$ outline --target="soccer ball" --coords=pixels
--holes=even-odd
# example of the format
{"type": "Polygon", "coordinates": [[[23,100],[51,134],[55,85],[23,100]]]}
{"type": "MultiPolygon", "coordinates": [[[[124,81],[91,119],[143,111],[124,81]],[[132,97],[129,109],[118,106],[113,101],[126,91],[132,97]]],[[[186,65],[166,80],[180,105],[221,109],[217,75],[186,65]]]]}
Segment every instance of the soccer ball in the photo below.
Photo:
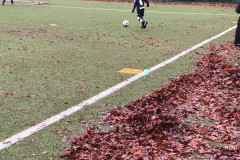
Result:
{"type": "Polygon", "coordinates": [[[129,24],[130,23],[126,20],[124,20],[122,24],[123,24],[124,27],[127,27],[129,24]]]}

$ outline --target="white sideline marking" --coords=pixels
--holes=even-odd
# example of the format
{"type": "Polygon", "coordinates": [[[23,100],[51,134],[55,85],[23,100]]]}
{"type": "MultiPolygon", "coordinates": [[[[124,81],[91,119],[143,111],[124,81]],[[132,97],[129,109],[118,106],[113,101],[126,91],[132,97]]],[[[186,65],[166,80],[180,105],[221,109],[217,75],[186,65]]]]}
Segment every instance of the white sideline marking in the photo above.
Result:
{"type": "MultiPolygon", "coordinates": [[[[199,15],[214,16],[233,16],[231,17],[240,16],[236,14],[233,15],[231,14],[221,14],[205,13],[193,13],[189,12],[191,13],[187,12],[171,12],[155,11],[144,11],[150,13],[155,13],[170,14],[180,14],[195,15],[199,15]]],[[[113,9],[97,8],[92,8],[76,7],[60,6],[41,6],[44,7],[57,8],[61,8],[76,9],[89,10],[93,10],[108,11],[114,11],[127,12],[131,12],[131,10],[125,10],[117,9],[113,9]]]]}
{"type": "MultiPolygon", "coordinates": [[[[1,150],[8,147],[17,142],[29,136],[38,131],[43,129],[48,126],[62,119],[67,116],[68,116],[81,109],[85,106],[89,105],[111,94],[129,84],[135,81],[144,76],[144,72],[141,73],[136,75],[112,87],[84,101],[79,104],[68,109],[48,119],[44,120],[44,121],[17,134],[11,137],[4,140],[5,141],[0,142],[0,150],[1,150]]],[[[208,43],[213,40],[218,38],[232,30],[236,28],[238,26],[236,25],[232,27],[223,32],[204,41],[188,49],[169,59],[159,64],[154,66],[149,69],[150,71],[149,73],[154,71],[174,61],[197,48],[204,45],[204,44],[208,43]]]]}

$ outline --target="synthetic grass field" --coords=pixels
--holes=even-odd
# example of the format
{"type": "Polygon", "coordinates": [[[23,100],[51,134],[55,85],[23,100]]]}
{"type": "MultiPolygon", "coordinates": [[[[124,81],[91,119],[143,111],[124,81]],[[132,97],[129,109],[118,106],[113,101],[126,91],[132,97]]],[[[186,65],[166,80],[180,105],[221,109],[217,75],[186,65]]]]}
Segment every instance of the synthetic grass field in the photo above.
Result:
{"type": "MultiPolygon", "coordinates": [[[[49,6],[39,6],[9,5],[1,6],[0,13],[1,17],[0,24],[0,111],[0,141],[18,133],[91,97],[125,80],[134,75],[117,72],[125,68],[146,69],[160,63],[189,48],[235,25],[231,22],[238,20],[233,8],[223,8],[196,6],[158,5],[152,4],[146,9],[145,18],[149,23],[146,29],[141,29],[139,23],[136,19],[136,13],[131,13],[133,3],[88,2],[73,0],[53,0],[49,6]],[[122,27],[122,22],[126,18],[131,24],[126,28],[122,27]],[[56,27],[49,24],[56,24],[56,27]]],[[[62,147],[68,145],[67,138],[80,132],[89,123],[97,125],[99,120],[95,116],[106,110],[115,106],[121,106],[167,83],[168,79],[193,70],[193,64],[199,57],[194,54],[190,53],[176,61],[134,82],[122,89],[90,106],[88,106],[74,114],[5,149],[0,151],[0,159],[8,160],[19,159],[59,159],[58,155],[62,152],[62,147]],[[86,125],[81,125],[78,121],[86,121],[86,125]]],[[[216,43],[234,39],[234,30],[212,42],[216,43]]]]}

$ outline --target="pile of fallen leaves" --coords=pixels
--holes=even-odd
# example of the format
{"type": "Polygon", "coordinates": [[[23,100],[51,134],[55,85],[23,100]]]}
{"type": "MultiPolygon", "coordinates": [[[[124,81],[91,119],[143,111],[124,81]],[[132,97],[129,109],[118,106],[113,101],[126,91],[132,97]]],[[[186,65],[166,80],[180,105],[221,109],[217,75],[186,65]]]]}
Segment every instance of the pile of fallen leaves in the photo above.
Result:
{"type": "Polygon", "coordinates": [[[166,5],[194,5],[203,6],[207,6],[222,7],[227,7],[236,8],[237,4],[220,3],[216,2],[217,3],[212,2],[214,3],[204,2],[153,2],[151,3],[166,5]]]}
{"type": "MultiPolygon", "coordinates": [[[[107,112],[102,118],[103,122],[111,126],[114,126],[114,130],[104,131],[99,128],[89,127],[87,131],[82,135],[78,135],[71,138],[72,147],[65,150],[61,157],[69,160],[78,159],[103,159],[107,160],[112,159],[127,159],[125,160],[136,159],[156,160],[165,159],[218,159],[240,159],[240,66],[235,66],[229,63],[225,57],[217,54],[219,46],[210,46],[211,54],[203,54],[203,58],[196,63],[196,71],[190,74],[182,75],[176,78],[172,79],[168,85],[153,92],[135,101],[131,102],[122,108],[114,108],[107,112]]],[[[238,48],[232,47],[232,43],[225,44],[232,49],[229,53],[233,53],[239,57],[238,48]]]]}

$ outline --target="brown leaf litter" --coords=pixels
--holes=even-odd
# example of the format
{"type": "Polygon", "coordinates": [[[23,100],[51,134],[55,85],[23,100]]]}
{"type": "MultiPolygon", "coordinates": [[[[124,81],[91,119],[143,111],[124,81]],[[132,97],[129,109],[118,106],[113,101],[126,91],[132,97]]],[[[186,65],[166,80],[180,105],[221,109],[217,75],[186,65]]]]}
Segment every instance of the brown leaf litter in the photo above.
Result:
{"type": "Polygon", "coordinates": [[[240,50],[228,42],[222,45],[216,45],[212,46],[208,49],[209,54],[204,53],[202,58],[196,64],[196,69],[193,73],[182,75],[171,80],[168,85],[136,100],[131,102],[123,107],[114,108],[105,113],[101,120],[107,125],[114,126],[114,130],[103,131],[102,129],[95,127],[90,127],[83,134],[72,137],[70,141],[72,146],[64,151],[60,156],[67,160],[98,159],[109,160],[146,160],[207,159],[231,159],[236,160],[240,159],[240,66],[235,66],[229,62],[227,56],[217,55],[221,50],[229,50],[228,55],[240,56],[240,50]]]}

